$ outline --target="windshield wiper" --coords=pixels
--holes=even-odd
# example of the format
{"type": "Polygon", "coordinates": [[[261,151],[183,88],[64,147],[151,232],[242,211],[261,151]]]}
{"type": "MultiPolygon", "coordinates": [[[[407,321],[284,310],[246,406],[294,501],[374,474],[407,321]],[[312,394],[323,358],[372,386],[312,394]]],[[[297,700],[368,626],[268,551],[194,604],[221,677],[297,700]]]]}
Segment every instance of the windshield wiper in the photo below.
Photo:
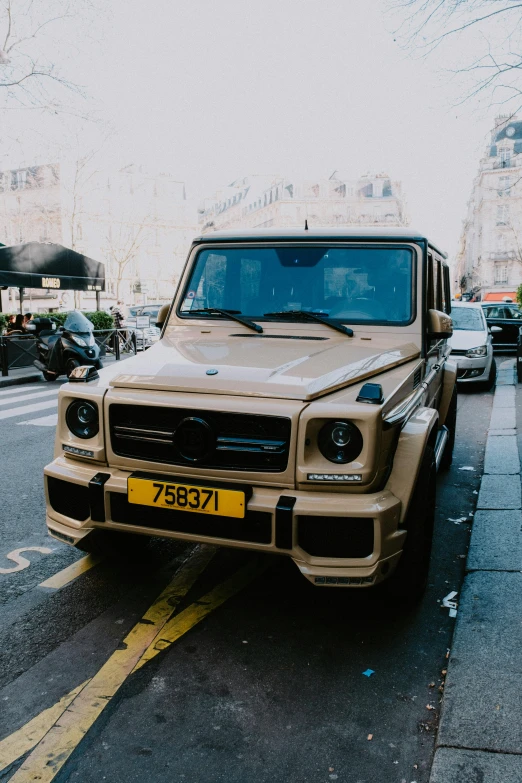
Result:
{"type": "Polygon", "coordinates": [[[189,314],[216,314],[221,315],[242,324],[259,333],[263,333],[263,328],[249,319],[241,315],[241,310],[232,310],[212,307],[208,307],[189,311],[189,314]]]}
{"type": "Polygon", "coordinates": [[[303,310],[291,310],[289,311],[285,311],[266,313],[265,312],[264,317],[285,318],[295,318],[318,322],[326,325],[348,336],[353,337],[353,330],[345,326],[337,320],[330,320],[328,314],[324,313],[320,314],[303,310]]]}

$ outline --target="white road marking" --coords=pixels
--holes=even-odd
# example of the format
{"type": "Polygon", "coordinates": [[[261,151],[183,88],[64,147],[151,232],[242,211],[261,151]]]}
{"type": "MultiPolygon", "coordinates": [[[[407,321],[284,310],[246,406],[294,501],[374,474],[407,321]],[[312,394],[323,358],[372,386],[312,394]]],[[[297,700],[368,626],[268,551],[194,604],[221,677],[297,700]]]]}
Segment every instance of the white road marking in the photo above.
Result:
{"type": "Polygon", "coordinates": [[[3,411],[0,412],[0,420],[31,413],[53,407],[58,406],[58,400],[52,400],[18,407],[3,411]]]}
{"type": "Polygon", "coordinates": [[[25,395],[22,400],[17,396],[12,397],[0,400],[0,406],[3,406],[15,403],[20,401],[25,402],[26,400],[47,397],[58,394],[58,389],[53,389],[25,395]]]}
{"type": "Polygon", "coordinates": [[[57,413],[42,417],[40,417],[35,419],[23,421],[16,423],[19,425],[26,425],[45,426],[52,427],[57,426],[58,418],[58,414],[57,413]]]}
{"type": "Polygon", "coordinates": [[[36,391],[40,389],[44,389],[48,388],[47,384],[39,383],[30,383],[32,384],[18,385],[13,385],[2,390],[0,390],[0,396],[4,396],[36,391]]]}
{"type": "Polygon", "coordinates": [[[5,555],[6,560],[7,559],[17,564],[13,567],[9,568],[0,568],[0,574],[5,574],[17,572],[25,569],[31,565],[30,561],[26,558],[22,556],[21,552],[27,552],[32,551],[39,552],[42,554],[50,554],[53,550],[47,547],[23,547],[14,550],[5,555]]]}

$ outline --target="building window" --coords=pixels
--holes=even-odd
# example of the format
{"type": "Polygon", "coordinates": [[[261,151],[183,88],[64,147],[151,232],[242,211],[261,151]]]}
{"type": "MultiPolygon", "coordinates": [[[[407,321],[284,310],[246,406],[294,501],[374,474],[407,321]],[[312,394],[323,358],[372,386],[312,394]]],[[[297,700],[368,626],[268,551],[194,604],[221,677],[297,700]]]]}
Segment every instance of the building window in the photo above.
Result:
{"type": "Polygon", "coordinates": [[[499,186],[498,195],[501,197],[510,196],[511,180],[511,176],[501,176],[499,179],[499,186]]]}
{"type": "Polygon", "coordinates": [[[509,224],[509,204],[502,204],[497,206],[497,217],[496,221],[497,225],[505,225],[509,224]]]}
{"type": "Polygon", "coordinates": [[[500,165],[503,167],[509,167],[511,164],[511,149],[507,147],[500,147],[499,150],[500,165]]]}
{"type": "Polygon", "coordinates": [[[11,171],[11,189],[13,190],[22,189],[26,186],[27,170],[19,170],[17,171],[11,171]]]}
{"type": "Polygon", "coordinates": [[[508,270],[507,265],[503,264],[495,264],[495,273],[494,280],[495,284],[508,284],[508,270]]]}
{"type": "Polygon", "coordinates": [[[506,250],[506,238],[505,234],[498,234],[496,238],[496,248],[497,252],[505,252],[506,250]]]}

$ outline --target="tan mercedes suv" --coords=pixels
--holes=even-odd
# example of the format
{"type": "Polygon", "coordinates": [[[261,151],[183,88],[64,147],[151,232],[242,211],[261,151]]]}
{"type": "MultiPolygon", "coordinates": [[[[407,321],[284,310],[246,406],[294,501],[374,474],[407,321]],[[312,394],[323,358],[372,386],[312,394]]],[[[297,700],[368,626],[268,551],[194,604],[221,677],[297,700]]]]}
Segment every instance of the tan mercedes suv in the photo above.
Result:
{"type": "Polygon", "coordinates": [[[161,339],[145,353],[99,371],[78,367],[60,392],[54,461],[45,468],[48,528],[51,536],[87,550],[104,538],[117,546],[117,534],[144,534],[288,555],[312,585],[369,588],[387,579],[386,595],[410,597],[421,595],[427,580],[433,530],[436,470],[451,462],[456,422],[456,368],[449,360],[448,338],[451,334],[449,270],[444,255],[425,236],[409,229],[264,229],[207,234],[194,239],[173,303],[160,311],[161,339]]]}

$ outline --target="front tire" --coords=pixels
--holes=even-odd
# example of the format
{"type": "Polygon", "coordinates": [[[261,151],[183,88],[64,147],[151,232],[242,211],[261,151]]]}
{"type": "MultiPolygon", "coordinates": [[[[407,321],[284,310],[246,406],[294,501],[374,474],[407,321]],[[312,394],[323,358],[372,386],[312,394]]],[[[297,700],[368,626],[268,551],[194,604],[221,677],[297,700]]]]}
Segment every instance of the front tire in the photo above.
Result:
{"type": "Polygon", "coordinates": [[[68,358],[70,359],[67,359],[65,368],[67,377],[69,378],[74,369],[80,366],[80,362],[76,359],[72,358],[68,358]]]}
{"type": "Polygon", "coordinates": [[[435,518],[436,488],[436,466],[434,452],[432,446],[427,446],[421,464],[419,474],[404,524],[407,534],[401,557],[394,573],[382,586],[383,592],[387,600],[406,602],[411,604],[416,603],[421,599],[427,586],[435,518]]]}

